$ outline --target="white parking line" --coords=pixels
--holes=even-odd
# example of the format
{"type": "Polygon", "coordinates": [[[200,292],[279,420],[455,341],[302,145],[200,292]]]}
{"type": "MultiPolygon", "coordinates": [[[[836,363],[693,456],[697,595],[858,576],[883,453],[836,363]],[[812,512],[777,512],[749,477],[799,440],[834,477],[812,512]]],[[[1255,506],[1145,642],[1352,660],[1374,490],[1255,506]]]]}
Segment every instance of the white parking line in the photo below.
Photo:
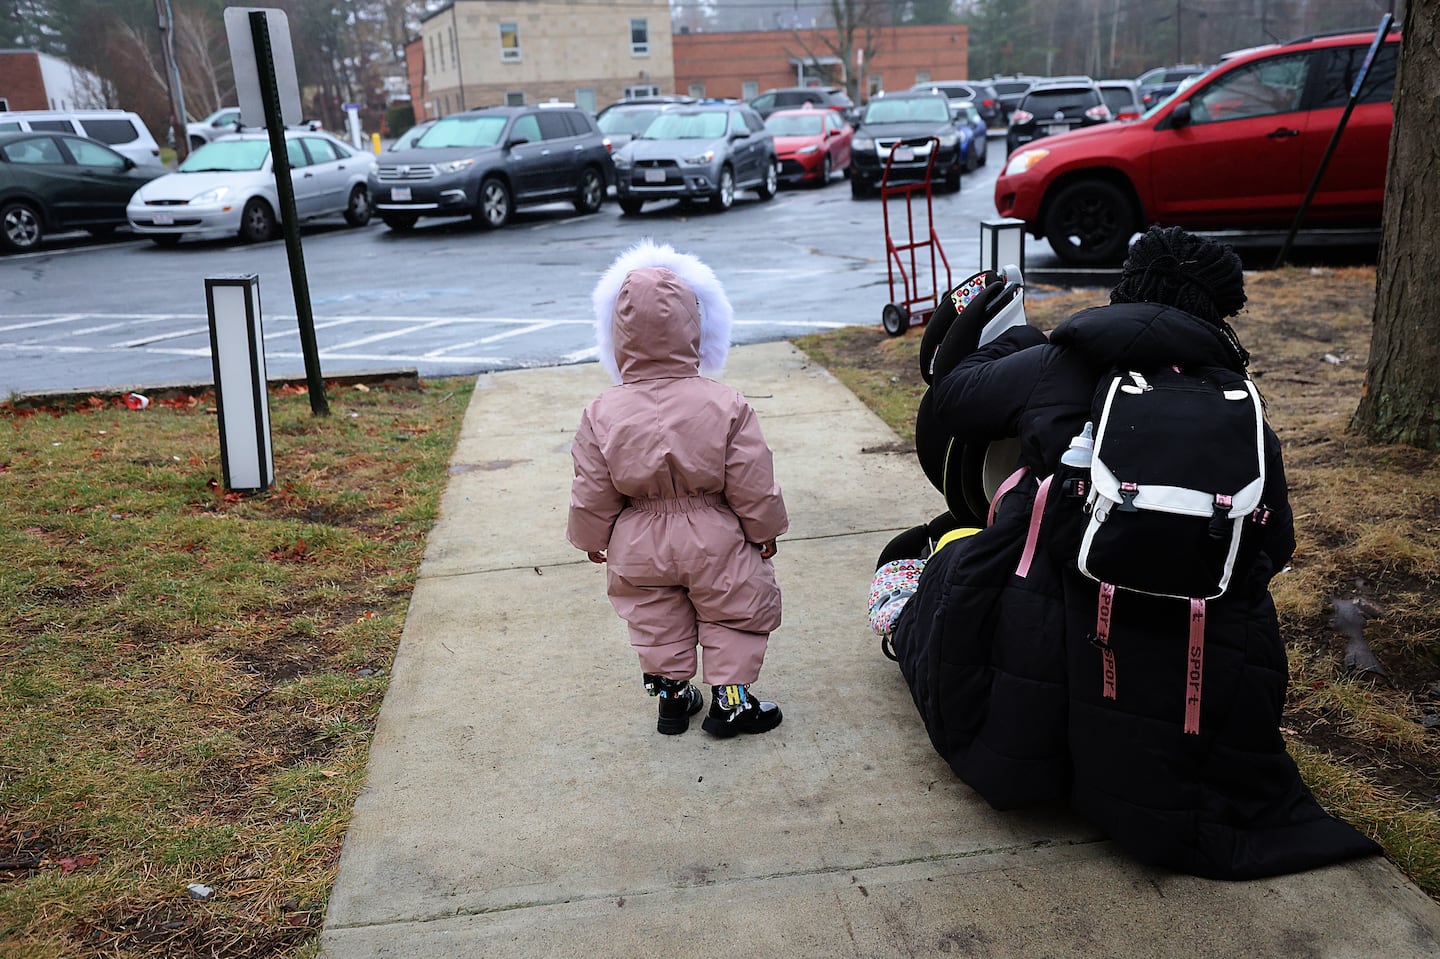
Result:
{"type": "Polygon", "coordinates": [[[517,328],[476,340],[443,347],[425,354],[429,358],[439,358],[450,351],[478,346],[517,336],[552,328],[556,324],[548,321],[517,328]]]}

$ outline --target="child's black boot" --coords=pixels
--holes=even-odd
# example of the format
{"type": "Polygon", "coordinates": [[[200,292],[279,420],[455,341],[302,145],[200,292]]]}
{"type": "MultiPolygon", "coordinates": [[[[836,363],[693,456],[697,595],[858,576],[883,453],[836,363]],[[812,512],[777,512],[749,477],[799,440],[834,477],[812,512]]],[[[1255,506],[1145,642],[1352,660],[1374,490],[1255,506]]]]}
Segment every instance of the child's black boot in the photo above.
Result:
{"type": "Polygon", "coordinates": [[[645,687],[650,696],[659,696],[657,731],[668,736],[682,734],[688,730],[690,716],[698,712],[703,706],[703,694],[687,680],[672,679],[653,674],[643,674],[645,687]]]}
{"type": "Polygon", "coordinates": [[[756,699],[751,696],[747,684],[713,686],[711,708],[701,726],[705,731],[720,738],[728,738],[741,733],[755,734],[767,732],[780,724],[783,718],[780,707],[775,703],[756,699]]]}

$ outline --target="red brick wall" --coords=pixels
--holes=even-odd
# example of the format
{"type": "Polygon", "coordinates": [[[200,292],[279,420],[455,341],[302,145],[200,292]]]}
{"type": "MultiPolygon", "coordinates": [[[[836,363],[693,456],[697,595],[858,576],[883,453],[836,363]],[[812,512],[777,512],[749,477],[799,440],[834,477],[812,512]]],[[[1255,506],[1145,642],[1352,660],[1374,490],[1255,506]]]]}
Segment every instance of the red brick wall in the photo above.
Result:
{"type": "MultiPolygon", "coordinates": [[[[827,31],[800,31],[800,40],[790,31],[695,33],[673,35],[676,94],[688,94],[691,83],[703,83],[706,97],[741,97],[743,82],[756,81],[758,93],[773,87],[795,86],[797,74],[790,57],[832,56],[823,39],[827,31]]],[[[917,73],[928,73],[931,80],[968,79],[968,31],[963,24],[889,27],[875,33],[874,51],[867,54],[865,63],[858,70],[853,61],[847,65],[850,78],[880,74],[885,90],[902,91],[917,82],[917,73]]],[[[842,82],[838,65],[832,67],[834,83],[842,82]]],[[[865,89],[857,84],[861,103],[865,98],[865,89]]],[[[855,40],[858,46],[864,37],[857,31],[855,40]]],[[[837,39],[833,31],[827,32],[833,43],[837,39]]]]}
{"type": "Polygon", "coordinates": [[[38,54],[32,51],[0,52],[0,96],[6,99],[10,111],[50,109],[44,85],[38,54]]]}
{"type": "Polygon", "coordinates": [[[418,37],[406,43],[404,50],[407,78],[415,120],[417,124],[429,118],[425,108],[426,91],[425,84],[424,39],[418,37]]]}

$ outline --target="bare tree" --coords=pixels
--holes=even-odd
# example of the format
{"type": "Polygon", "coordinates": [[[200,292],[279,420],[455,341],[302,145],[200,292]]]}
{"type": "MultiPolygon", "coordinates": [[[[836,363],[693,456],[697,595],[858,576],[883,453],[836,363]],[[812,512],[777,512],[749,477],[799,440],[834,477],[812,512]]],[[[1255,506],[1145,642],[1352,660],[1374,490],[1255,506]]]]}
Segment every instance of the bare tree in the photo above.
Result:
{"type": "Polygon", "coordinates": [[[1391,139],[1382,232],[1377,269],[1374,326],[1365,383],[1350,428],[1381,442],[1405,444],[1431,450],[1440,449],[1440,344],[1435,317],[1440,316],[1440,280],[1433,267],[1440,259],[1440,236],[1434,226],[1440,222],[1440,199],[1432,188],[1440,168],[1440,144],[1433,135],[1435,89],[1440,89],[1439,0],[1410,0],[1404,12],[1400,62],[1394,97],[1395,116],[1391,139]]]}

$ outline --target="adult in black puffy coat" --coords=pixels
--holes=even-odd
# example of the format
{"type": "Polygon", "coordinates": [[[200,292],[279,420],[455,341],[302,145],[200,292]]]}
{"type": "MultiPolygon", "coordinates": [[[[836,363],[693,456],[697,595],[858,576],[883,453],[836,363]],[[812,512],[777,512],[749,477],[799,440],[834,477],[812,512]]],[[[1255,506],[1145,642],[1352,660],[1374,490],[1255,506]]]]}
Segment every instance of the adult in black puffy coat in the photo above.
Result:
{"type": "Polygon", "coordinates": [[[1198,735],[1184,733],[1185,663],[1190,609],[1185,602],[1122,592],[1115,599],[1109,635],[1119,696],[1104,698],[1101,651],[1094,645],[1099,585],[1077,571],[1075,558],[1084,518],[1079,498],[1064,495],[1057,478],[1038,524],[1031,521],[1039,479],[1057,474],[1060,456],[1090,417],[1097,384],[1111,368],[1221,367],[1243,372],[1249,358],[1224,317],[1236,315],[1245,302],[1240,261],[1229,248],[1175,229],[1154,228],[1133,246],[1110,305],[1081,311],[1060,324],[1048,338],[1032,327],[1015,327],[965,358],[932,385],[932,414],[966,444],[1018,436],[1027,475],[998,501],[992,522],[980,533],[942,548],[929,560],[917,592],[897,621],[892,643],[933,743],[960,776],[999,809],[1068,797],[1072,806],[1138,859],[1206,877],[1240,879],[1292,872],[1379,851],[1372,842],[1322,809],[1302,782],[1278,728],[1289,674],[1268,584],[1295,548],[1279,440],[1265,429],[1267,524],[1254,527],[1225,596],[1209,601],[1205,621],[1203,683],[1198,735]]]}

